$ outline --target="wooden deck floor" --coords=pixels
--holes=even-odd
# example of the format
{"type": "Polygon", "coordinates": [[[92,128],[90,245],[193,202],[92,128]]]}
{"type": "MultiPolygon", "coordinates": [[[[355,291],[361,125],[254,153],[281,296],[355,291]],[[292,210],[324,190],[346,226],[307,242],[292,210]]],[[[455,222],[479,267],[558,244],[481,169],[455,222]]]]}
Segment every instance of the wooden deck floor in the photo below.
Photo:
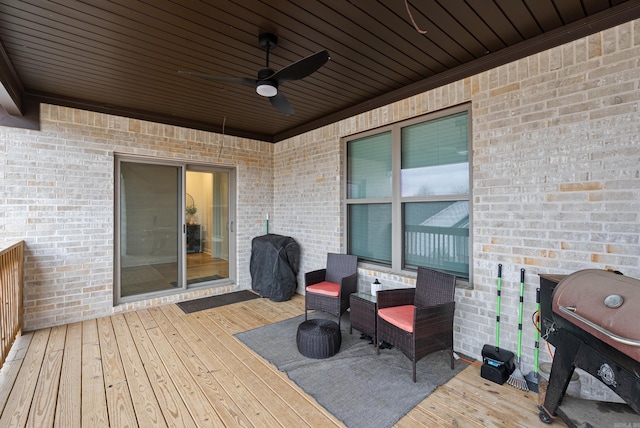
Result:
{"type": "MultiPolygon", "coordinates": [[[[274,303],[267,299],[259,299],[186,315],[175,304],[27,333],[18,339],[0,373],[0,427],[164,427],[327,427],[343,425],[280,372],[234,338],[233,334],[302,314],[304,297],[296,295],[290,302],[274,303]]],[[[398,427],[541,427],[535,408],[537,394],[491,383],[481,378],[477,367],[470,366],[449,382],[438,389],[397,423],[398,427]]],[[[553,426],[567,426],[559,420],[553,426]]]]}

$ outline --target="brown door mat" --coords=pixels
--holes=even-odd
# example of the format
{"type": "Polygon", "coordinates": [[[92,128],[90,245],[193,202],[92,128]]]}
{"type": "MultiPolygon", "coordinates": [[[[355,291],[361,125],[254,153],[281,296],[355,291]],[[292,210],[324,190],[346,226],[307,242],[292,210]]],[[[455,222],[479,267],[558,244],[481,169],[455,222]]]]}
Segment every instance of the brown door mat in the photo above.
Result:
{"type": "Polygon", "coordinates": [[[207,309],[209,309],[226,305],[245,301],[261,297],[259,295],[250,291],[244,290],[235,292],[186,301],[177,303],[178,306],[187,314],[207,309]]]}

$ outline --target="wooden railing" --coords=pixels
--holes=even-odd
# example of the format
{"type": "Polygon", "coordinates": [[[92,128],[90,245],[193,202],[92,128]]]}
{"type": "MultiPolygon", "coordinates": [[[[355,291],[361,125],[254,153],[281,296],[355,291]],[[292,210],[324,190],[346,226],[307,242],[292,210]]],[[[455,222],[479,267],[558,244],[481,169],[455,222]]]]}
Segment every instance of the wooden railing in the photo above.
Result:
{"type": "Polygon", "coordinates": [[[425,266],[457,273],[468,273],[469,255],[469,230],[465,228],[424,226],[406,226],[404,239],[405,253],[405,264],[416,266],[425,266]]]}
{"type": "Polygon", "coordinates": [[[23,322],[23,304],[22,300],[23,280],[24,258],[24,241],[5,247],[0,247],[0,364],[1,368],[17,336],[21,333],[23,322]]]}

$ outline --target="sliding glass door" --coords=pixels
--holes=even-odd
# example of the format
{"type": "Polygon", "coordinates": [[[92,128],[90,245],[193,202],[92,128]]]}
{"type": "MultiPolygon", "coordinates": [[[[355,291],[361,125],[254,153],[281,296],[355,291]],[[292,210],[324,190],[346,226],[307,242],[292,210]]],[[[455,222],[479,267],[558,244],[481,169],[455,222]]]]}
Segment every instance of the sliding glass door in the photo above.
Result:
{"type": "Polygon", "coordinates": [[[232,193],[235,176],[233,170],[199,165],[161,163],[137,158],[119,157],[116,163],[116,191],[115,280],[115,302],[125,302],[184,291],[188,288],[228,284],[234,279],[230,273],[234,272],[233,219],[232,193]]]}

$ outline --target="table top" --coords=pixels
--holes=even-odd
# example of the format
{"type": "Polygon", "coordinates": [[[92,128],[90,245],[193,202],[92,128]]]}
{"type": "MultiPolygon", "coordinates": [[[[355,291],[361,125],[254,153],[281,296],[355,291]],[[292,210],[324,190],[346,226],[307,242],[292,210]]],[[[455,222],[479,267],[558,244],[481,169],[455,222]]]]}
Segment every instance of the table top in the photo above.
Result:
{"type": "Polygon", "coordinates": [[[319,329],[334,328],[338,331],[338,324],[331,320],[323,318],[312,318],[314,319],[309,319],[302,322],[299,326],[299,330],[308,330],[319,329]]]}
{"type": "Polygon", "coordinates": [[[377,297],[365,292],[355,292],[357,293],[352,293],[351,296],[365,300],[369,301],[373,303],[377,303],[377,297]]]}

